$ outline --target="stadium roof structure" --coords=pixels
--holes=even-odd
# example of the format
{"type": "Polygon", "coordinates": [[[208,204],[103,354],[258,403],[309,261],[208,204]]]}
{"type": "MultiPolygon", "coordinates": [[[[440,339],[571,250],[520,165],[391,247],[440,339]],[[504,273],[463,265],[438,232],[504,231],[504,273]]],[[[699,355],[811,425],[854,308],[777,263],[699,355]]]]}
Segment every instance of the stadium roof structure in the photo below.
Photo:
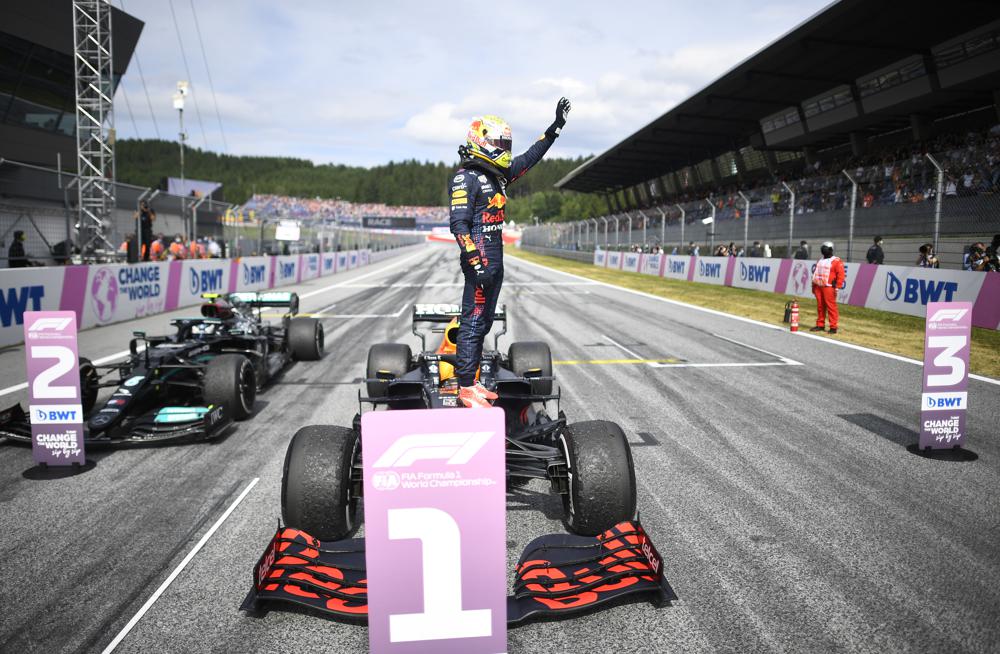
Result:
{"type": "Polygon", "coordinates": [[[933,119],[995,103],[994,91],[1000,88],[1000,2],[961,0],[929,15],[923,4],[905,0],[842,0],[835,2],[744,61],[683,102],[611,148],[582,164],[555,185],[559,188],[583,192],[608,192],[630,187],[749,146],[757,150],[787,150],[819,149],[851,143],[852,135],[868,136],[910,126],[914,114],[933,119]]]}

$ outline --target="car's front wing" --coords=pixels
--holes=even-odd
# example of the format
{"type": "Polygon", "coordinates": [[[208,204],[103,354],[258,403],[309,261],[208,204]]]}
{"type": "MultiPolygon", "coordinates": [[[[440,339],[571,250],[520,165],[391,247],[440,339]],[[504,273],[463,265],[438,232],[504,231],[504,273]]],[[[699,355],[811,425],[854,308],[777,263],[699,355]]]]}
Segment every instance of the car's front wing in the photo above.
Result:
{"type": "MultiPolygon", "coordinates": [[[[663,562],[639,522],[623,522],[595,538],[561,534],[542,536],[529,543],[517,564],[513,594],[507,598],[507,621],[511,626],[533,618],[562,616],[592,609],[608,603],[635,600],[649,600],[659,607],[677,598],[663,574],[663,562]]],[[[240,608],[258,616],[280,603],[299,604],[348,622],[367,622],[368,612],[364,539],[323,542],[300,530],[280,527],[253,570],[253,586],[240,608]]]]}

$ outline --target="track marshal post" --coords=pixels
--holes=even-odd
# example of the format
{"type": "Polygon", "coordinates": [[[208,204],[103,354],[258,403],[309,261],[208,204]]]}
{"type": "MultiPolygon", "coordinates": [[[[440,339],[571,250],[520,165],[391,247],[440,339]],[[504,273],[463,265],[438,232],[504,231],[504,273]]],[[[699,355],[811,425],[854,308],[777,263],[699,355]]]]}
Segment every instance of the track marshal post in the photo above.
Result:
{"type": "Polygon", "coordinates": [[[82,465],[86,463],[84,444],[84,426],[77,338],[76,314],[71,311],[26,311],[23,321],[33,458],[40,465],[59,466],[82,465]]]}
{"type": "Polygon", "coordinates": [[[506,651],[506,487],[504,411],[498,408],[474,410],[401,410],[364,413],[362,422],[370,651],[379,654],[486,654],[506,651]]]}
{"type": "Polygon", "coordinates": [[[923,390],[921,398],[921,425],[919,445],[920,449],[948,449],[961,447],[965,442],[968,401],[967,397],[973,302],[928,302],[927,309],[923,381],[923,390]]]}

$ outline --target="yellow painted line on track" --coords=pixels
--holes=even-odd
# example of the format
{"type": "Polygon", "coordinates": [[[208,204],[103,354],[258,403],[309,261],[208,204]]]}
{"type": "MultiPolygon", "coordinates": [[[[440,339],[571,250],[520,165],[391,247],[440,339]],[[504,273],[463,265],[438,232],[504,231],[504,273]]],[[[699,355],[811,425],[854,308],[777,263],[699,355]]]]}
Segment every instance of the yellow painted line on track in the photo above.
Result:
{"type": "Polygon", "coordinates": [[[631,364],[670,363],[679,363],[679,359],[599,359],[597,360],[561,360],[553,361],[553,365],[591,365],[589,364],[602,365],[631,364]]]}

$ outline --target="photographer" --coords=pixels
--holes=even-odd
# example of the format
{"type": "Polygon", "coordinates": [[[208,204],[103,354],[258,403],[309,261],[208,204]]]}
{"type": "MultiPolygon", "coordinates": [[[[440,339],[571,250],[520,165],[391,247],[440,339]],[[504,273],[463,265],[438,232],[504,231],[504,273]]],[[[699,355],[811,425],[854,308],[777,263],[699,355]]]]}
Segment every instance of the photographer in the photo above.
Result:
{"type": "Polygon", "coordinates": [[[972,244],[963,259],[963,270],[972,271],[987,271],[991,269],[991,259],[986,253],[986,248],[982,242],[977,242],[972,244]]]}
{"type": "Polygon", "coordinates": [[[26,254],[24,242],[28,239],[22,230],[18,230],[13,233],[13,239],[8,250],[8,267],[13,268],[21,268],[30,266],[31,264],[26,254]]]}
{"type": "Polygon", "coordinates": [[[989,246],[985,249],[985,254],[988,259],[986,270],[994,272],[1000,272],[1000,256],[997,255],[1000,253],[1000,234],[995,234],[989,246]]]}
{"type": "Polygon", "coordinates": [[[138,253],[142,261],[150,261],[153,224],[156,219],[156,213],[150,207],[146,199],[140,202],[139,208],[134,215],[134,219],[138,219],[140,228],[138,243],[140,248],[138,253]]]}

